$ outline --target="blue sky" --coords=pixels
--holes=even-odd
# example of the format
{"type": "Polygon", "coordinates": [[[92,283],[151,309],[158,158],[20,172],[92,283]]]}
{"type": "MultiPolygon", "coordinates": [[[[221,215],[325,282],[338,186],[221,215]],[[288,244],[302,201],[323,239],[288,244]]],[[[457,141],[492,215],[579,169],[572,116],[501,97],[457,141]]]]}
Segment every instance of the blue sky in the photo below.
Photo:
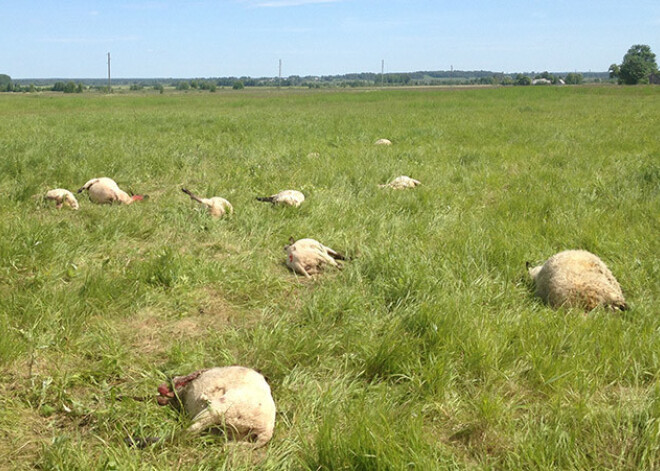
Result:
{"type": "Polygon", "coordinates": [[[278,59],[282,60],[282,75],[328,75],[355,72],[379,72],[384,59],[386,72],[462,69],[507,72],[527,72],[606,71],[611,63],[618,63],[632,44],[648,44],[660,59],[660,0],[508,0],[494,1],[460,0],[227,0],[210,1],[134,0],[0,1],[0,72],[16,78],[101,78],[107,76],[106,52],[111,52],[113,77],[157,77],[278,76],[278,59]]]}

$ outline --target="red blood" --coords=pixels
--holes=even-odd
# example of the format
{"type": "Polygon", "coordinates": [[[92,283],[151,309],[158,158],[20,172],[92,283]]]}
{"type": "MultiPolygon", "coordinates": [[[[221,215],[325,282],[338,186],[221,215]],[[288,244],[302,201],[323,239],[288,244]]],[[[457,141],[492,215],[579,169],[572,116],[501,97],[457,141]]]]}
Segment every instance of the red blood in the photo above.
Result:
{"type": "Polygon", "coordinates": [[[199,376],[207,370],[203,369],[182,377],[177,377],[173,379],[174,386],[176,390],[178,390],[197,378],[199,376]]]}
{"type": "Polygon", "coordinates": [[[158,391],[161,396],[172,397],[173,393],[172,392],[167,384],[168,383],[163,383],[158,387],[158,391]]]}
{"type": "Polygon", "coordinates": [[[165,406],[170,404],[170,398],[168,397],[161,396],[157,396],[157,401],[160,406],[165,406]]]}
{"type": "Polygon", "coordinates": [[[133,201],[142,201],[144,198],[144,196],[142,195],[133,195],[132,197],[133,201]]]}

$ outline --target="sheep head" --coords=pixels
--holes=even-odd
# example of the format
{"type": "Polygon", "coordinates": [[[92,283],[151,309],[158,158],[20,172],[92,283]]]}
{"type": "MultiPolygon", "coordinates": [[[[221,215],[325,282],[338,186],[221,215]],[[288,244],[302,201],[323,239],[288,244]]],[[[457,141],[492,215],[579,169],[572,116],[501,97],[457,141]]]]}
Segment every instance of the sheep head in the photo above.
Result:
{"type": "Polygon", "coordinates": [[[526,267],[528,271],[528,273],[532,280],[535,281],[537,277],[543,266],[544,265],[535,266],[537,267],[532,267],[530,262],[528,260],[526,263],[526,267]]]}

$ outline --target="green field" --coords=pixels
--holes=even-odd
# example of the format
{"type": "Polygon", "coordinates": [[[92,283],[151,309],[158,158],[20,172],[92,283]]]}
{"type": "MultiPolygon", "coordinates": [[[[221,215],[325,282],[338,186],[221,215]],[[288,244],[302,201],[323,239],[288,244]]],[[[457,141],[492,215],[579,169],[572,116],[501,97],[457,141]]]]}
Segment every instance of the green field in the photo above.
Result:
{"type": "Polygon", "coordinates": [[[0,444],[1,468],[16,469],[372,469],[660,469],[660,87],[597,86],[299,92],[257,91],[152,95],[0,95],[0,444]],[[158,407],[152,397],[165,377],[232,363],[252,367],[268,377],[278,409],[275,435],[268,446],[252,453],[211,434],[195,440],[181,435],[165,445],[140,450],[125,446],[125,436],[166,436],[184,428],[187,419],[172,409],[158,407]],[[598,253],[619,280],[631,309],[623,314],[547,308],[535,297],[526,276],[525,261],[539,262],[569,247],[598,253]],[[58,210],[40,197],[51,187],[75,190],[93,177],[110,176],[124,189],[151,195],[148,201],[127,206],[96,206],[80,194],[80,211],[58,210]],[[311,282],[296,276],[285,267],[283,247],[290,237],[313,237],[351,257],[342,271],[328,271],[311,282]],[[179,190],[183,185],[202,195],[227,197],[236,210],[229,218],[212,219],[179,190]],[[303,190],[308,200],[298,209],[274,207],[254,199],[288,188],[303,190]],[[423,181],[420,188],[399,192],[377,188],[397,175],[408,175],[423,181]],[[372,146],[382,136],[394,142],[390,148],[372,146]]]}

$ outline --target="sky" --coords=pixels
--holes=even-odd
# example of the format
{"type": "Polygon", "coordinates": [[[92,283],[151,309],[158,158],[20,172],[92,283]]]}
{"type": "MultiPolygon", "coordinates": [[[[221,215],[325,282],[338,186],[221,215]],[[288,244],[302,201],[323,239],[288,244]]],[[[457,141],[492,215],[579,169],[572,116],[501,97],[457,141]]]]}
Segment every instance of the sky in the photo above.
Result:
{"type": "Polygon", "coordinates": [[[660,59],[660,0],[381,0],[176,0],[68,0],[64,1],[0,0],[0,72],[15,78],[107,78],[107,52],[111,54],[111,73],[114,78],[191,78],[237,76],[276,77],[282,60],[282,76],[331,75],[359,72],[380,72],[383,60],[385,72],[409,72],[425,70],[485,70],[497,72],[570,72],[607,71],[612,63],[620,64],[626,51],[634,44],[648,44],[660,59]]]}

